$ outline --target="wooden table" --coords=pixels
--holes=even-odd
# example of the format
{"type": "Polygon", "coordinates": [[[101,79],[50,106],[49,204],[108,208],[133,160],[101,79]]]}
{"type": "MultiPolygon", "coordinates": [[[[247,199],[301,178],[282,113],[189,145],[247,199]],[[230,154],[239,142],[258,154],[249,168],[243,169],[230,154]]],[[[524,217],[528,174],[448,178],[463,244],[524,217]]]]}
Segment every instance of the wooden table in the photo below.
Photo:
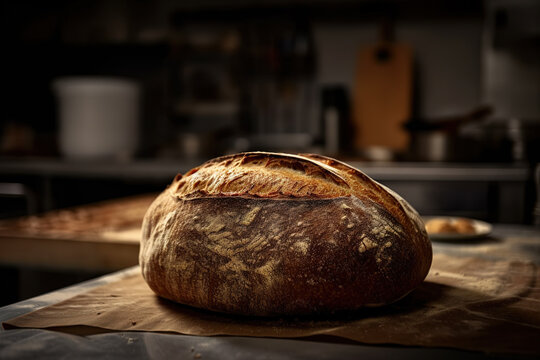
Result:
{"type": "Polygon", "coordinates": [[[113,200],[69,209],[49,212],[42,215],[0,221],[0,264],[21,267],[36,267],[57,270],[78,270],[108,272],[126,268],[137,264],[139,248],[141,223],[146,210],[156,195],[150,194],[113,200]]]}
{"type": "MultiPolygon", "coordinates": [[[[250,337],[226,336],[209,337],[147,332],[117,332],[86,336],[76,336],[53,331],[38,329],[20,329],[4,331],[0,328],[0,358],[32,358],[39,357],[54,358],[65,357],[81,359],[89,359],[107,357],[132,360],[156,357],[160,358],[213,359],[333,359],[337,358],[352,359],[365,358],[436,359],[483,359],[487,358],[500,359],[500,355],[443,348],[430,348],[395,346],[382,344],[375,345],[339,343],[322,340],[314,341],[299,339],[254,338],[250,337]]],[[[467,243],[434,243],[434,253],[472,255],[481,257],[528,260],[540,265],[540,230],[534,227],[495,225],[492,240],[467,243]]],[[[0,321],[4,321],[62,301],[100,286],[117,281],[141,270],[137,267],[132,267],[100,278],[24,301],[0,308],[0,321]]],[[[537,358],[536,356],[519,356],[524,359],[537,358]]]]}

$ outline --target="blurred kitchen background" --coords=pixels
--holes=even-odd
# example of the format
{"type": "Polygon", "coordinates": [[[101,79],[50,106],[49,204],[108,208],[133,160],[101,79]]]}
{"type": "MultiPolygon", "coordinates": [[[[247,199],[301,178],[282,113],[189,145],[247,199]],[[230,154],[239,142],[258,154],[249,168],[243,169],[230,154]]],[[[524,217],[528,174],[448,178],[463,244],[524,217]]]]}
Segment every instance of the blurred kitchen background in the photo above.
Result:
{"type": "Polygon", "coordinates": [[[351,163],[404,196],[423,215],[462,215],[494,223],[535,224],[540,216],[537,200],[540,153],[540,2],[533,0],[380,1],[282,0],[182,0],[22,1],[2,2],[3,64],[3,107],[0,130],[0,218],[11,218],[126,196],[161,191],[175,175],[217,155],[252,150],[313,152],[332,156],[351,163]]]}

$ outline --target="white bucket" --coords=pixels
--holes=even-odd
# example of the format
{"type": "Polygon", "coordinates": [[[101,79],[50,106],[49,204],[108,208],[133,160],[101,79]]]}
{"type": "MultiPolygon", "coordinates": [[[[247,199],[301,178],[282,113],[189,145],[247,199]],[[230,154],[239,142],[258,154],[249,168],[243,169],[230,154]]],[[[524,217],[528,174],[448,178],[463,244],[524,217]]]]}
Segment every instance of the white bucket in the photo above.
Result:
{"type": "Polygon", "coordinates": [[[124,159],[133,156],[138,144],[139,101],[140,93],[139,87],[135,82],[118,78],[84,77],[59,78],[53,82],[53,89],[57,96],[60,121],[60,150],[63,155],[70,158],[116,158],[124,159]]]}

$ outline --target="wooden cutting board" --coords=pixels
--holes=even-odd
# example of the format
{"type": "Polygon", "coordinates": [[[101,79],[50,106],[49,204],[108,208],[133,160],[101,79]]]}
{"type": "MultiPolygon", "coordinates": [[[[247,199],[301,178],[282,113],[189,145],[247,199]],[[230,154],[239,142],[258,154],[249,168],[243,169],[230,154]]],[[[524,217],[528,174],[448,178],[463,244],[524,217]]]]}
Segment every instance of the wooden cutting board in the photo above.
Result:
{"type": "Polygon", "coordinates": [[[374,147],[383,147],[398,152],[404,150],[408,144],[408,134],[403,128],[403,123],[407,121],[411,115],[413,58],[411,46],[404,44],[387,41],[380,41],[379,43],[364,47],[360,51],[358,57],[355,85],[354,105],[355,145],[356,150],[363,150],[374,147]]]}

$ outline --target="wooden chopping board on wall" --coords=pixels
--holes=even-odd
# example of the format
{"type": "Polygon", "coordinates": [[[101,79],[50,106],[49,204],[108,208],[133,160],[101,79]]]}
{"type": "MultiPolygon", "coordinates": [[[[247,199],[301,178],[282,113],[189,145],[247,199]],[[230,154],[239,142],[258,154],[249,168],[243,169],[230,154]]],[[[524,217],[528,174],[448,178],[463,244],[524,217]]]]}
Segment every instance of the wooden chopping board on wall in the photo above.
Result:
{"type": "Polygon", "coordinates": [[[381,40],[379,43],[364,47],[359,51],[355,83],[354,106],[355,146],[356,150],[364,150],[375,147],[384,147],[395,153],[405,150],[408,144],[409,137],[403,125],[411,116],[413,69],[413,56],[411,47],[405,44],[381,40]]]}

